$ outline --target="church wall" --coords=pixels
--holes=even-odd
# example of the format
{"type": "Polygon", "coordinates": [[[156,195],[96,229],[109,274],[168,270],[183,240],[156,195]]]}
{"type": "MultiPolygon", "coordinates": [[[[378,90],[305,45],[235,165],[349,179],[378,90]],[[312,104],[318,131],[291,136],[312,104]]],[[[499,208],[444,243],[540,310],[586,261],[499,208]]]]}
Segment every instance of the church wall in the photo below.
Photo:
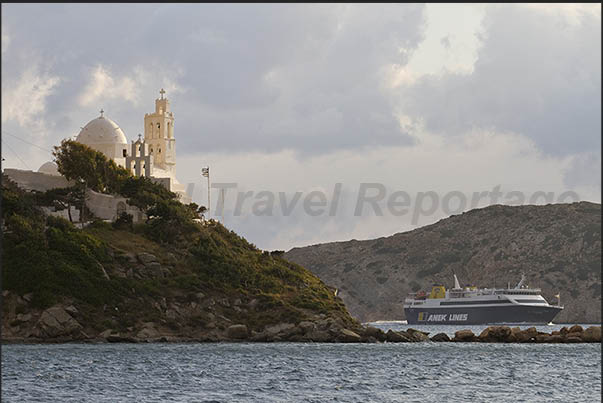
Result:
{"type": "Polygon", "coordinates": [[[118,217],[118,208],[133,216],[133,222],[138,222],[144,219],[144,215],[137,207],[128,205],[127,198],[99,193],[88,189],[86,204],[89,210],[97,217],[101,219],[115,221],[118,217]],[[122,202],[121,206],[125,205],[125,209],[119,206],[122,202]]]}
{"type": "Polygon", "coordinates": [[[168,177],[151,177],[152,182],[162,185],[162,186],[171,191],[173,191],[172,188],[172,178],[168,177]]]}
{"type": "MultiPolygon", "coordinates": [[[[69,221],[69,214],[67,209],[57,211],[51,207],[42,206],[41,208],[47,216],[52,216],[64,218],[64,219],[69,221]]],[[[80,210],[75,207],[76,206],[71,206],[71,217],[74,222],[78,222],[80,218],[80,210]]]]}
{"type": "Polygon", "coordinates": [[[31,170],[8,169],[7,167],[3,172],[14,182],[21,188],[29,191],[34,190],[43,192],[55,188],[63,188],[73,186],[76,182],[68,181],[64,176],[51,175],[39,172],[29,171],[31,170]]]}
{"type": "Polygon", "coordinates": [[[110,159],[112,159],[119,165],[123,167],[125,166],[125,159],[124,152],[125,150],[127,155],[127,149],[128,145],[119,143],[111,143],[107,144],[92,144],[88,146],[92,148],[97,151],[101,152],[110,159]]]}
{"type": "MultiPolygon", "coordinates": [[[[120,201],[122,204],[122,210],[133,216],[133,221],[138,222],[146,218],[144,214],[136,207],[127,204],[127,199],[123,197],[103,194],[88,189],[86,204],[88,208],[95,216],[101,219],[114,221],[118,215],[117,213],[120,201]]],[[[4,169],[4,174],[21,188],[28,191],[36,190],[42,192],[52,189],[69,187],[74,185],[74,181],[68,181],[65,177],[24,170],[12,169],[4,169]]],[[[47,207],[43,207],[44,212],[49,215],[58,216],[68,219],[68,212],[65,210],[56,211],[52,208],[47,207]]],[[[75,221],[79,220],[79,211],[72,206],[72,219],[75,221]]]]}

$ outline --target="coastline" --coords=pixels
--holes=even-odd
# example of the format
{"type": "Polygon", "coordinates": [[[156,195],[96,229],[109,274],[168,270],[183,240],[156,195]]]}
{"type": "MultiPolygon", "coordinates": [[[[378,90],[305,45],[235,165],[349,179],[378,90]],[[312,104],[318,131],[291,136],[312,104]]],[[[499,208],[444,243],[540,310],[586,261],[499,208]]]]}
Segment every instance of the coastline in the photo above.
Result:
{"type": "Polygon", "coordinates": [[[430,337],[430,333],[411,328],[399,331],[390,329],[386,332],[376,327],[367,326],[355,331],[341,328],[331,328],[321,333],[300,332],[300,325],[282,324],[273,326],[263,333],[252,332],[248,335],[241,333],[235,334],[235,329],[243,330],[244,325],[232,325],[221,335],[216,333],[200,337],[191,337],[176,335],[158,335],[154,337],[140,337],[111,333],[95,337],[72,337],[68,336],[43,338],[35,337],[16,337],[2,338],[1,344],[62,344],[147,343],[249,343],[299,342],[306,343],[402,343],[425,342],[516,343],[601,343],[601,325],[584,328],[580,325],[566,326],[548,333],[539,331],[534,327],[524,328],[504,326],[489,326],[478,335],[468,328],[455,331],[452,338],[445,333],[438,333],[430,337]]]}

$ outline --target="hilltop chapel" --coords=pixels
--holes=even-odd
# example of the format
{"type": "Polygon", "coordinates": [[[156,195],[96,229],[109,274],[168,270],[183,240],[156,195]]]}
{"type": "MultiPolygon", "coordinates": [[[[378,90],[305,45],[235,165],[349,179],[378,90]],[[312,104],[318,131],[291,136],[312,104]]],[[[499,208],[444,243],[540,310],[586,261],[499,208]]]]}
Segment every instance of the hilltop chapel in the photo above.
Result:
{"type": "MultiPolygon", "coordinates": [[[[191,198],[186,192],[185,186],[176,180],[176,147],[174,133],[174,115],[170,108],[169,100],[165,97],[165,91],[161,89],[159,98],[155,100],[155,112],[144,114],[144,137],[140,136],[128,144],[127,137],[117,123],[107,117],[102,109],[99,116],[87,123],[76,137],[76,141],[100,152],[135,175],[148,177],[153,181],[162,185],[179,196],[181,202],[187,204],[191,202],[191,198]]],[[[49,161],[43,164],[37,172],[14,169],[5,169],[4,173],[21,187],[28,190],[46,191],[53,188],[70,186],[67,180],[60,175],[54,162],[49,161]]],[[[113,195],[107,195],[89,191],[87,206],[97,217],[108,220],[114,220],[124,211],[133,214],[135,222],[143,218],[135,207],[127,205],[125,198],[113,195]]]]}

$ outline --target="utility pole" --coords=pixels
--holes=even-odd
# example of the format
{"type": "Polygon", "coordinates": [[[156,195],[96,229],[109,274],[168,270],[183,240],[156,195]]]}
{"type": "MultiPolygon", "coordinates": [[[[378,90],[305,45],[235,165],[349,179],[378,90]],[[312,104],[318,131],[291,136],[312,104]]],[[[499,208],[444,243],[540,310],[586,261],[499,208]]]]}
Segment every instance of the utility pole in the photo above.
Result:
{"type": "Polygon", "coordinates": [[[222,225],[224,225],[224,190],[222,187],[221,192],[221,197],[222,203],[221,207],[222,221],[222,225]]]}
{"type": "Polygon", "coordinates": [[[210,183],[209,170],[209,166],[205,166],[207,167],[203,167],[201,171],[202,175],[203,176],[207,178],[208,196],[207,214],[209,220],[210,214],[210,183]]]}

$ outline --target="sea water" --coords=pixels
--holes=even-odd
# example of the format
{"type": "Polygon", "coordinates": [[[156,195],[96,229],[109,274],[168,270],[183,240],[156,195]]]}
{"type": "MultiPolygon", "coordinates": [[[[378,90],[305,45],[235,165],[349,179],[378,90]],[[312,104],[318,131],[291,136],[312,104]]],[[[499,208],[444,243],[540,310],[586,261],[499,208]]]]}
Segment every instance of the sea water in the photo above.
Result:
{"type": "MultiPolygon", "coordinates": [[[[84,344],[2,345],[2,402],[326,402],[468,402],[495,401],[534,402],[553,401],[592,402],[601,400],[601,344],[505,344],[483,343],[390,343],[368,344],[289,343],[166,344],[84,344]]],[[[455,327],[444,327],[446,333],[454,333],[455,327]]],[[[409,325],[392,324],[395,329],[409,325]]]]}

